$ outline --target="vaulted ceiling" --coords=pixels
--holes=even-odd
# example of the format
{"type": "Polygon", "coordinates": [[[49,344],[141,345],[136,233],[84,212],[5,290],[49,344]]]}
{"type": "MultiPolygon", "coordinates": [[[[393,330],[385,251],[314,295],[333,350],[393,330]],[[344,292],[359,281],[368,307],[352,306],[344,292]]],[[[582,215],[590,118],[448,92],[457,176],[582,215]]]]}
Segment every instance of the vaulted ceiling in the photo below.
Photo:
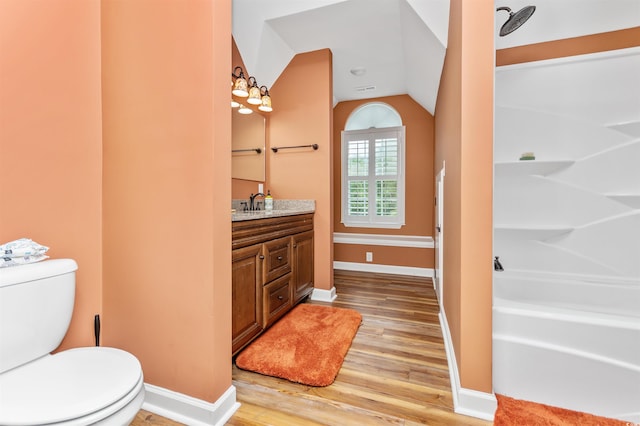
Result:
{"type": "MultiPolygon", "coordinates": [[[[433,114],[447,45],[449,0],[233,0],[233,35],[247,69],[260,83],[271,87],[294,56],[299,53],[329,48],[333,55],[333,68],[334,102],[403,94],[407,94],[433,114]]],[[[496,12],[494,23],[497,49],[640,26],[640,0],[496,0],[495,7],[508,6],[514,11],[531,4],[537,5],[535,13],[522,27],[506,37],[498,37],[499,29],[509,16],[505,11],[496,12]]]]}

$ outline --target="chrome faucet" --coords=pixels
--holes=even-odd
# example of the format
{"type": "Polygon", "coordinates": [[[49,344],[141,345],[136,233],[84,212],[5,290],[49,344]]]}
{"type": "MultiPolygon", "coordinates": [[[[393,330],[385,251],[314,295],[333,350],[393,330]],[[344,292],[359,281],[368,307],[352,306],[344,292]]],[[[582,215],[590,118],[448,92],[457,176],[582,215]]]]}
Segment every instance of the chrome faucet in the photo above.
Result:
{"type": "Polygon", "coordinates": [[[249,210],[252,211],[260,210],[259,202],[257,206],[256,205],[254,202],[256,197],[260,196],[265,197],[265,194],[261,193],[252,194],[254,193],[252,193],[249,198],[249,210]]]}

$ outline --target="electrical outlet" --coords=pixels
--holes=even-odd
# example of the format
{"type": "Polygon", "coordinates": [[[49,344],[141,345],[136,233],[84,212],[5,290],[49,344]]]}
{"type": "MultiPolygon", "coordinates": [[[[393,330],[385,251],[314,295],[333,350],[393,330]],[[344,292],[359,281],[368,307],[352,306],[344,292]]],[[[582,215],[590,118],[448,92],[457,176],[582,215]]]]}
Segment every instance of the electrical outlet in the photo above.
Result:
{"type": "Polygon", "coordinates": [[[373,260],[373,253],[371,252],[366,252],[366,262],[372,262],[373,260]]]}
{"type": "Polygon", "coordinates": [[[264,193],[264,187],[262,183],[259,183],[258,186],[258,193],[264,193]]]}

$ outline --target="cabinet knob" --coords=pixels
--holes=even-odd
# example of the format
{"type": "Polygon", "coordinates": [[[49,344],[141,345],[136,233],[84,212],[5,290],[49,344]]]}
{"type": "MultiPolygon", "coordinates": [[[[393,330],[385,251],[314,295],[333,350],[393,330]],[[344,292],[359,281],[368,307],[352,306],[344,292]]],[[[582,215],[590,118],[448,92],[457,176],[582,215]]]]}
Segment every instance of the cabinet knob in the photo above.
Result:
{"type": "Polygon", "coordinates": [[[284,258],[282,256],[278,256],[277,259],[278,260],[280,261],[284,258]]]}
{"type": "Polygon", "coordinates": [[[264,260],[265,256],[264,255],[260,255],[259,258],[260,260],[264,260]]]}
{"type": "Polygon", "coordinates": [[[283,296],[281,295],[279,295],[278,298],[278,300],[283,300],[283,296]]]}

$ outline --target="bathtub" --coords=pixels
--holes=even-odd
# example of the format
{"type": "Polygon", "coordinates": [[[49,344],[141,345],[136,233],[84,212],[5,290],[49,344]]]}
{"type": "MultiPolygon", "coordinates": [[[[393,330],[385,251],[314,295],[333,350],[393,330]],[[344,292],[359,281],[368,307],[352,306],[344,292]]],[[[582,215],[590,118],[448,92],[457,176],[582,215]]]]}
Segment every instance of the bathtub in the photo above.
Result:
{"type": "Polygon", "coordinates": [[[515,272],[495,272],[494,277],[493,329],[493,392],[513,397],[624,420],[636,424],[640,424],[640,284],[637,280],[585,277],[562,277],[525,271],[515,272]]]}

